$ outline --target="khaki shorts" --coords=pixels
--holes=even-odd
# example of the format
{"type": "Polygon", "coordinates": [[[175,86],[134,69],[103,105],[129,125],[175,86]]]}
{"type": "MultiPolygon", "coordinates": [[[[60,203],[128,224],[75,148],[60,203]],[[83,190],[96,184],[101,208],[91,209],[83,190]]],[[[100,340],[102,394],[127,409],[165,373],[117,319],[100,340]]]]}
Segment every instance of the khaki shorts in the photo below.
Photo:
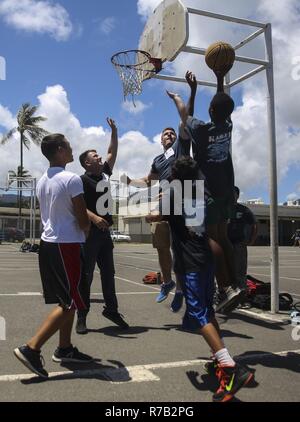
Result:
{"type": "Polygon", "coordinates": [[[156,223],[152,223],[151,226],[152,242],[153,248],[158,249],[170,249],[171,245],[169,224],[166,222],[160,222],[156,223]]]}

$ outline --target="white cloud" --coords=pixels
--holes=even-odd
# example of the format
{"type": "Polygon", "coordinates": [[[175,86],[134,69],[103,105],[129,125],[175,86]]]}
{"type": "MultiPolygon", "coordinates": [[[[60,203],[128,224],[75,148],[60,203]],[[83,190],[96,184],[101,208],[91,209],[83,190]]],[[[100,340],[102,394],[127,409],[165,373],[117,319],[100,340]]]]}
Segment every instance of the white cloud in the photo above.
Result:
{"type": "Polygon", "coordinates": [[[59,41],[66,41],[74,30],[67,11],[60,4],[42,0],[2,0],[0,3],[0,15],[7,24],[17,29],[29,32],[34,32],[42,34],[48,34],[56,40],[59,41]]]}
{"type": "MultiPolygon", "coordinates": [[[[300,81],[293,79],[293,65],[296,56],[300,56],[299,40],[300,36],[300,12],[298,0],[282,0],[274,4],[274,0],[253,0],[245,2],[238,0],[228,0],[224,2],[217,0],[182,0],[187,6],[223,14],[246,18],[263,22],[272,22],[273,36],[276,108],[278,170],[280,182],[286,176],[291,166],[300,164],[300,124],[298,107],[300,92],[300,81]]],[[[239,85],[242,102],[242,106],[238,107],[233,116],[234,125],[233,154],[236,177],[236,181],[244,192],[257,187],[267,187],[269,176],[269,155],[266,100],[267,94],[265,77],[263,73],[239,85]]],[[[218,40],[226,40],[234,45],[256,30],[245,26],[190,15],[191,22],[189,45],[205,48],[212,42],[218,40]]],[[[179,55],[171,68],[175,75],[183,76],[186,70],[190,69],[202,80],[213,80],[213,74],[205,65],[203,58],[196,55],[183,53],[179,55]]],[[[264,58],[264,48],[263,37],[260,37],[253,45],[249,44],[240,50],[240,55],[264,58]]],[[[137,4],[139,13],[143,18],[147,17],[160,2],[153,0],[138,0],[137,4]]],[[[249,66],[236,63],[231,75],[232,80],[249,70],[249,66]]],[[[174,83],[173,89],[182,90],[186,86],[174,83]]],[[[237,94],[237,90],[233,90],[233,95],[237,94]]],[[[197,101],[201,95],[200,90],[197,101]]]]}
{"type": "Polygon", "coordinates": [[[105,35],[109,35],[115,28],[117,23],[115,18],[113,17],[108,17],[101,21],[100,24],[100,29],[105,35]]]}
{"type": "Polygon", "coordinates": [[[127,100],[123,102],[122,107],[123,110],[128,113],[131,114],[135,115],[143,113],[143,112],[148,109],[153,105],[151,104],[145,104],[141,101],[139,100],[135,100],[134,103],[132,101],[128,100],[127,100]]]}
{"type": "Polygon", "coordinates": [[[145,18],[149,16],[154,10],[161,2],[161,0],[138,0],[137,4],[138,6],[138,13],[145,18]]]}
{"type": "MultiPolygon", "coordinates": [[[[105,126],[99,126],[83,127],[78,119],[72,112],[66,91],[61,85],[47,87],[45,92],[38,96],[38,109],[37,114],[47,117],[47,121],[42,124],[44,128],[53,133],[63,133],[72,144],[75,161],[67,168],[81,175],[83,171],[78,160],[80,154],[87,149],[97,149],[101,155],[105,158],[110,140],[110,129],[105,122],[105,126]]],[[[130,176],[137,177],[141,177],[147,175],[154,157],[161,153],[161,146],[152,142],[140,132],[136,131],[131,131],[119,135],[119,152],[114,177],[117,177],[118,173],[127,172],[130,176]]],[[[12,140],[5,145],[0,147],[1,151],[2,166],[0,168],[0,186],[3,186],[5,181],[8,170],[16,169],[19,164],[19,138],[17,134],[12,140]]],[[[43,157],[38,147],[31,145],[30,151],[24,150],[24,167],[34,176],[39,178],[47,167],[47,161],[43,157]]],[[[8,130],[15,126],[15,118],[9,110],[0,105],[0,126],[8,130]]]]}
{"type": "Polygon", "coordinates": [[[8,130],[16,126],[16,120],[12,114],[8,109],[4,107],[0,104],[0,126],[1,126],[7,130],[8,130]]]}
{"type": "Polygon", "coordinates": [[[298,199],[299,199],[299,194],[295,193],[290,193],[292,194],[287,195],[287,201],[294,201],[298,199]]]}

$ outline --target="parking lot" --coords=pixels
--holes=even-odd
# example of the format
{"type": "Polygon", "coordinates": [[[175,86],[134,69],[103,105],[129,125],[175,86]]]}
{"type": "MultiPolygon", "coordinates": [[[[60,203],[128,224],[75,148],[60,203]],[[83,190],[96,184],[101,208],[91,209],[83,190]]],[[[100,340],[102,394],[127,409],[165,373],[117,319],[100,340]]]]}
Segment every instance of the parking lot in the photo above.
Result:
{"type": "MultiPolygon", "coordinates": [[[[13,356],[12,350],[30,338],[52,308],[43,304],[36,254],[19,252],[19,245],[5,243],[0,246],[0,315],[6,320],[6,340],[0,341],[0,402],[58,401],[125,402],[210,402],[212,393],[216,388],[216,380],[206,375],[203,366],[210,354],[207,345],[200,336],[182,331],[181,326],[182,311],[178,314],[171,313],[169,307],[172,296],[161,305],[154,302],[160,286],[143,285],[142,278],[147,272],[158,270],[157,255],[150,245],[130,244],[117,244],[115,250],[116,284],[120,310],[130,325],[129,330],[121,331],[101,315],[103,304],[98,273],[94,277],[92,303],[92,310],[88,318],[89,333],[85,336],[79,336],[74,333],[73,342],[81,350],[94,356],[97,360],[89,366],[61,366],[51,361],[51,356],[58,343],[55,336],[45,346],[43,353],[50,376],[49,380],[41,381],[26,370],[13,356]]],[[[300,401],[300,340],[292,337],[292,327],[287,322],[287,317],[258,314],[252,309],[236,311],[228,317],[218,316],[226,344],[232,354],[255,370],[255,383],[239,392],[236,400],[248,402],[267,402],[300,401]]],[[[296,301],[300,301],[300,248],[280,248],[280,291],[290,292],[296,301]]],[[[270,278],[270,251],[268,247],[250,248],[249,259],[249,274],[266,281],[270,278]]]]}

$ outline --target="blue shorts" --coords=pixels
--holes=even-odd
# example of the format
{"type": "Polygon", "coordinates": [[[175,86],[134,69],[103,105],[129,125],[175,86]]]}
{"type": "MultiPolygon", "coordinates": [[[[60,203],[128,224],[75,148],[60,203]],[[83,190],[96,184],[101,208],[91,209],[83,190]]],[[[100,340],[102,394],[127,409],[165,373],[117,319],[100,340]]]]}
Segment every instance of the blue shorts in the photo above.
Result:
{"type": "Polygon", "coordinates": [[[214,318],[215,314],[213,306],[213,300],[215,288],[214,283],[214,265],[207,265],[203,270],[193,273],[188,273],[183,276],[183,289],[186,302],[186,311],[183,320],[183,329],[192,331],[203,328],[205,326],[214,318]]]}

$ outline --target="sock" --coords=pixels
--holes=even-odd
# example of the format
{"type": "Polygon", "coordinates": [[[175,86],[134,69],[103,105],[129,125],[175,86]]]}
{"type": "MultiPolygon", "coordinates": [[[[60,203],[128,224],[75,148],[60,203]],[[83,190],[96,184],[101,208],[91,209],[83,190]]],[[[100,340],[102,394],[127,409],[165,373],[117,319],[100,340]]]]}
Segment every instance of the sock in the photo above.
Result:
{"type": "Polygon", "coordinates": [[[221,366],[229,367],[233,367],[235,366],[235,362],[234,361],[231,357],[227,349],[225,348],[224,348],[215,353],[215,356],[221,366]]]}
{"type": "Polygon", "coordinates": [[[171,283],[172,283],[172,279],[167,282],[166,281],[162,284],[167,285],[171,283]]]}

